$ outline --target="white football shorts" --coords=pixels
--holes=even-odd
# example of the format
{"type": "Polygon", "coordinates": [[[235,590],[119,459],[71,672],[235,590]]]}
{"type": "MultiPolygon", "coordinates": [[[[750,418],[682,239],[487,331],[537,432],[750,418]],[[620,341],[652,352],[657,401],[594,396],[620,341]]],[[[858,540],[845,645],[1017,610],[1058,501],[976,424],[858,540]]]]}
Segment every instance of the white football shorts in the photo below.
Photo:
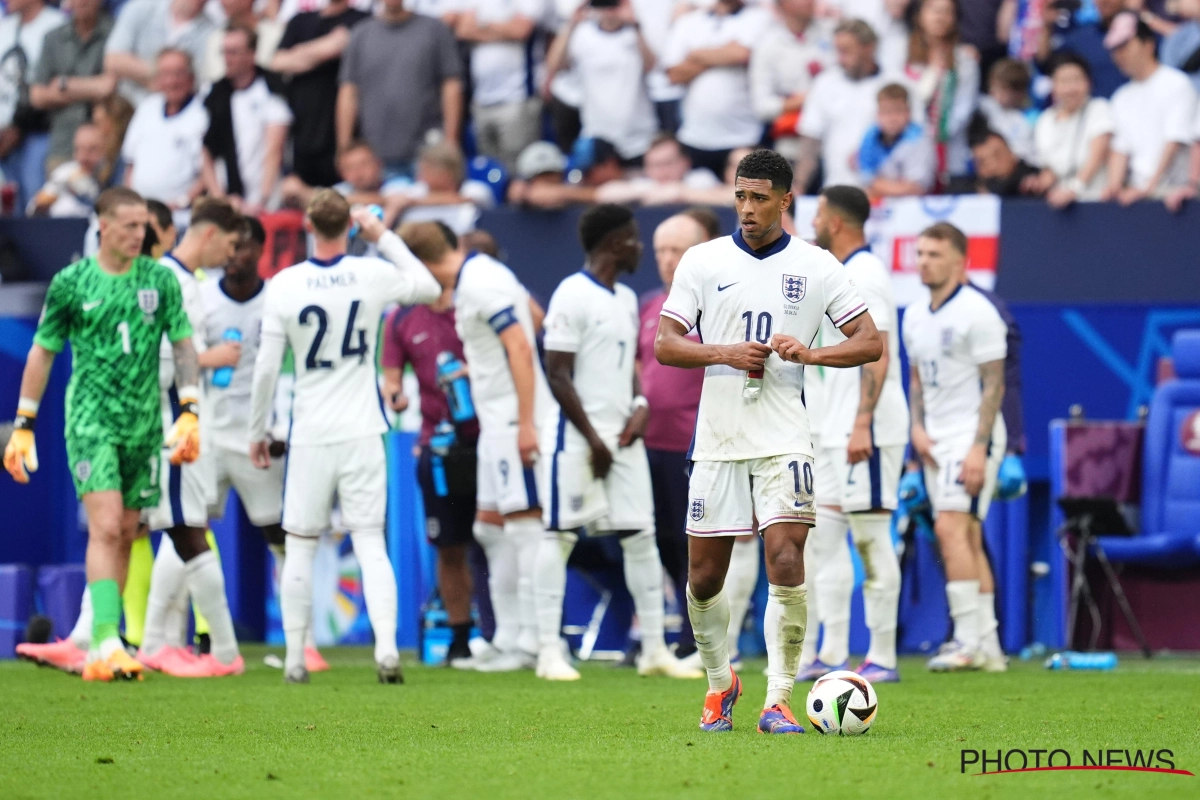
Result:
{"type": "Polygon", "coordinates": [[[898,498],[898,484],[903,471],[904,444],[874,448],[870,459],[852,465],[848,462],[846,448],[821,448],[818,452],[816,471],[816,501],[818,505],[839,506],[844,513],[864,512],[877,509],[896,510],[898,498]]]}
{"type": "Polygon", "coordinates": [[[161,531],[184,525],[191,527],[207,529],[209,521],[208,512],[216,497],[216,487],[213,456],[202,444],[200,457],[195,462],[174,466],[169,463],[171,448],[161,449],[159,464],[159,480],[162,491],[159,506],[148,510],[143,516],[152,531],[161,531]]]}
{"type": "Polygon", "coordinates": [[[213,447],[217,500],[209,512],[210,519],[221,519],[226,508],[230,489],[234,489],[251,522],[258,527],[279,524],[282,518],[283,484],[285,469],[285,460],[272,458],[270,467],[264,470],[256,468],[250,461],[248,451],[238,451],[223,447],[213,447]]]}
{"type": "Polygon", "coordinates": [[[387,470],[384,444],[381,436],[374,435],[326,445],[292,445],[289,450],[284,480],[283,509],[283,527],[289,533],[305,536],[317,536],[331,525],[331,515],[336,494],[344,526],[351,531],[383,528],[385,523],[387,486],[387,470]]]}
{"type": "Polygon", "coordinates": [[[639,531],[653,528],[655,523],[653,494],[648,461],[643,441],[639,439],[625,449],[617,447],[616,441],[606,442],[614,459],[608,474],[603,480],[595,478],[592,471],[590,448],[570,442],[555,448],[553,454],[543,459],[544,478],[550,494],[542,515],[548,530],[570,531],[586,526],[597,532],[616,531],[639,531]]]}
{"type": "Polygon", "coordinates": [[[477,446],[477,509],[496,511],[503,515],[540,508],[537,469],[523,465],[517,443],[517,427],[513,427],[496,432],[481,433],[477,446]]]}
{"type": "Polygon", "coordinates": [[[693,461],[689,482],[689,498],[686,532],[694,536],[738,536],[752,533],[755,519],[760,531],[777,522],[796,522],[812,525],[815,521],[813,458],[803,455],[781,455],[738,461],[693,461]]]}
{"type": "Polygon", "coordinates": [[[963,462],[975,439],[975,433],[967,433],[937,441],[932,448],[932,454],[937,464],[936,469],[925,465],[925,484],[935,516],[938,511],[957,511],[971,514],[981,521],[985,520],[996,486],[999,467],[1004,457],[1004,445],[993,442],[989,450],[983,488],[978,497],[969,496],[959,478],[963,462]]]}

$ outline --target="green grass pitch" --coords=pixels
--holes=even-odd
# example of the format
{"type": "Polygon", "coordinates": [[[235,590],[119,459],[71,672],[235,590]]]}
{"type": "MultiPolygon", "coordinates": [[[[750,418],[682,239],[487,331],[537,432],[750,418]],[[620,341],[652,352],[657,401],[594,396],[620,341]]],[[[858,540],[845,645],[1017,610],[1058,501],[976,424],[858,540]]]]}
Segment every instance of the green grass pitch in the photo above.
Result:
{"type": "MultiPolygon", "coordinates": [[[[930,675],[917,659],[903,659],[903,684],[878,686],[881,712],[869,735],[853,738],[806,736],[769,738],[754,730],[765,687],[761,661],[748,663],[742,673],[747,691],[735,712],[735,732],[703,735],[698,729],[704,682],[640,678],[629,669],[585,664],[578,684],[546,684],[530,674],[483,675],[407,665],[404,686],[377,685],[369,649],[332,649],[327,654],[334,669],[305,686],[284,686],[280,672],[262,665],[265,647],[245,647],[249,672],[243,677],[188,682],[150,674],[141,684],[96,685],[24,663],[0,662],[0,798],[335,798],[408,797],[539,800],[543,798],[753,798],[776,797],[967,798],[1200,797],[1200,777],[1120,772],[1073,772],[976,776],[959,774],[961,749],[1064,748],[1078,760],[1083,749],[1171,749],[1177,768],[1200,772],[1200,659],[1123,659],[1116,673],[1053,673],[1016,661],[1008,674],[930,675]]],[[[797,708],[807,687],[798,687],[797,708]]]]}

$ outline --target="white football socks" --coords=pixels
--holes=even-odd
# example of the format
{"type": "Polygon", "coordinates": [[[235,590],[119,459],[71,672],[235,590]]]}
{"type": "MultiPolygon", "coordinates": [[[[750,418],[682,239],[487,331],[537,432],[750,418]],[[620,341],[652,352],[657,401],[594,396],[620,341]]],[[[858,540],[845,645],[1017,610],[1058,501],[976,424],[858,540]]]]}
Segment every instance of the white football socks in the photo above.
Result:
{"type": "Polygon", "coordinates": [[[208,550],[185,563],[187,589],[200,612],[208,621],[212,656],[224,665],[232,664],[239,654],[236,637],[226,595],[223,573],[216,552],[208,550]]]}
{"type": "Polygon", "coordinates": [[[502,526],[476,520],[473,526],[474,535],[484,551],[488,564],[488,586],[495,624],[495,629],[491,644],[497,649],[506,652],[516,650],[520,626],[520,612],[518,596],[518,567],[516,543],[506,534],[502,526]]]}
{"type": "Polygon", "coordinates": [[[186,567],[176,550],[170,535],[162,533],[152,570],[141,649],[148,655],[155,655],[164,645],[181,646],[185,635],[183,628],[186,623],[186,618],[181,619],[178,613],[172,613],[172,608],[182,606],[186,615],[187,582],[186,567]]]}
{"type": "Polygon", "coordinates": [[[727,636],[728,646],[731,660],[737,659],[739,647],[738,643],[759,576],[760,559],[759,552],[759,537],[755,536],[747,541],[735,540],[732,548],[729,566],[726,576],[724,592],[729,599],[730,615],[730,623],[727,636]]]}
{"type": "Polygon", "coordinates": [[[1003,651],[998,638],[998,622],[995,611],[995,596],[994,592],[985,593],[980,591],[979,598],[979,612],[981,644],[987,654],[993,656],[1002,655],[1003,651]]]}
{"type": "Polygon", "coordinates": [[[285,669],[289,672],[295,669],[302,669],[305,663],[304,654],[306,631],[310,623],[312,607],[312,582],[313,564],[319,542],[318,537],[306,537],[287,534],[287,556],[280,576],[280,598],[282,622],[286,641],[285,669]]]}
{"type": "Polygon", "coordinates": [[[539,646],[541,651],[561,655],[561,624],[566,582],[566,561],[578,538],[575,534],[566,532],[545,531],[539,545],[535,560],[534,589],[537,613],[539,646]]]}
{"type": "MultiPolygon", "coordinates": [[[[268,544],[268,548],[272,555],[274,560],[274,569],[277,581],[281,580],[283,569],[286,562],[286,547],[281,544],[268,544]]],[[[310,619],[310,623],[306,630],[305,643],[306,648],[315,648],[317,647],[313,622],[310,619]]]]}
{"type": "Polygon", "coordinates": [[[727,646],[727,639],[729,624],[729,603],[723,590],[705,601],[696,600],[689,585],[686,592],[689,617],[700,659],[707,673],[710,691],[726,691],[732,686],[732,675],[727,646]]]}
{"type": "MultiPolygon", "coordinates": [[[[807,598],[806,606],[807,610],[806,633],[800,657],[800,667],[805,668],[811,665],[817,658],[817,647],[820,622],[819,615],[819,605],[817,593],[813,591],[807,598]]],[[[816,581],[816,570],[813,557],[813,547],[811,543],[811,529],[804,551],[804,565],[806,586],[815,585],[816,581]]]]}
{"type": "Polygon", "coordinates": [[[93,612],[90,589],[85,585],[81,601],[80,614],[68,638],[80,649],[89,650],[92,634],[93,612]]]}
{"type": "Polygon", "coordinates": [[[770,584],[764,623],[764,629],[768,662],[767,669],[767,690],[764,708],[779,704],[790,707],[791,697],[800,660],[807,624],[807,585],[793,586],[781,586],[770,584]]]}
{"type": "Polygon", "coordinates": [[[534,595],[534,575],[539,549],[545,530],[541,517],[519,517],[505,520],[504,531],[515,543],[517,553],[518,583],[517,587],[520,631],[517,640],[517,649],[534,655],[538,649],[538,618],[534,595]]]}
{"type": "Polygon", "coordinates": [[[816,523],[809,532],[806,548],[813,547],[813,565],[816,571],[813,575],[806,574],[806,585],[811,585],[815,581],[814,592],[817,596],[821,622],[824,627],[819,656],[823,663],[830,666],[839,666],[848,659],[851,598],[854,586],[854,571],[847,541],[848,519],[840,511],[818,506],[816,514],[816,523]]]}
{"type": "Polygon", "coordinates": [[[624,576],[627,587],[633,599],[640,629],[643,657],[652,656],[660,650],[666,648],[664,629],[664,607],[663,590],[664,574],[655,536],[655,531],[653,527],[619,540],[623,550],[624,576]]]}
{"type": "Polygon", "coordinates": [[[870,644],[866,659],[876,665],[890,669],[896,669],[896,637],[898,608],[901,584],[900,568],[891,537],[890,515],[877,513],[851,513],[849,519],[853,538],[863,563],[866,577],[863,587],[863,594],[866,624],[870,632],[870,644]]]}
{"type": "Polygon", "coordinates": [[[395,574],[387,552],[386,542],[382,529],[353,530],[350,534],[356,558],[361,568],[364,598],[375,639],[375,659],[377,664],[384,664],[388,658],[398,659],[398,651],[396,643],[397,629],[397,609],[398,601],[395,574]]]}
{"type": "Polygon", "coordinates": [[[954,623],[954,638],[969,652],[978,651],[981,642],[979,604],[980,596],[978,580],[957,580],[947,582],[946,591],[950,613],[954,623]]]}

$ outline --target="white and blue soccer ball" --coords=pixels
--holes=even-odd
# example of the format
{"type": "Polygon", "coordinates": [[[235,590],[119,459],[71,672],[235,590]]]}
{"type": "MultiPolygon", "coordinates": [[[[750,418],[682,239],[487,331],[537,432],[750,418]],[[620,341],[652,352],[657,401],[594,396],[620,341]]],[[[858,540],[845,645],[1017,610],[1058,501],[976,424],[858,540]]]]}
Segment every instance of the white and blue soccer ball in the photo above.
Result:
{"type": "Polygon", "coordinates": [[[869,730],[877,715],[878,703],[875,691],[869,681],[852,671],[840,670],[825,674],[815,682],[808,694],[806,705],[808,719],[818,732],[831,735],[861,735],[869,730]]]}

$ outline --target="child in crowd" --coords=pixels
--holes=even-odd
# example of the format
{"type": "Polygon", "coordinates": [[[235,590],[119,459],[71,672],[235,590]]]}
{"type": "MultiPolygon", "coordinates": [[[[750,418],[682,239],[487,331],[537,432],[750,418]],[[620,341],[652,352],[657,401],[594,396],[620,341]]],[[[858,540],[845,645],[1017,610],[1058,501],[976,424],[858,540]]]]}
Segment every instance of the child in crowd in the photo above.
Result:
{"type": "Polygon", "coordinates": [[[877,123],[869,128],[860,147],[858,161],[861,182],[872,197],[908,196],[927,194],[935,183],[936,159],[933,144],[920,125],[912,120],[908,90],[902,84],[890,83],[881,88],[877,96],[877,123]]]}
{"type": "Polygon", "coordinates": [[[100,174],[105,161],[105,143],[100,128],[90,123],[83,123],[76,131],[73,144],[73,160],[60,165],[51,172],[45,184],[31,200],[27,211],[29,215],[48,215],[52,217],[88,217],[102,188],[100,174]]]}
{"type": "Polygon", "coordinates": [[[1015,155],[1030,163],[1036,163],[1036,151],[1034,139],[1034,126],[1028,112],[1032,77],[1029,66],[1022,61],[1006,58],[996,62],[989,72],[987,94],[980,99],[980,109],[986,116],[989,128],[1003,137],[1015,155]]]}

